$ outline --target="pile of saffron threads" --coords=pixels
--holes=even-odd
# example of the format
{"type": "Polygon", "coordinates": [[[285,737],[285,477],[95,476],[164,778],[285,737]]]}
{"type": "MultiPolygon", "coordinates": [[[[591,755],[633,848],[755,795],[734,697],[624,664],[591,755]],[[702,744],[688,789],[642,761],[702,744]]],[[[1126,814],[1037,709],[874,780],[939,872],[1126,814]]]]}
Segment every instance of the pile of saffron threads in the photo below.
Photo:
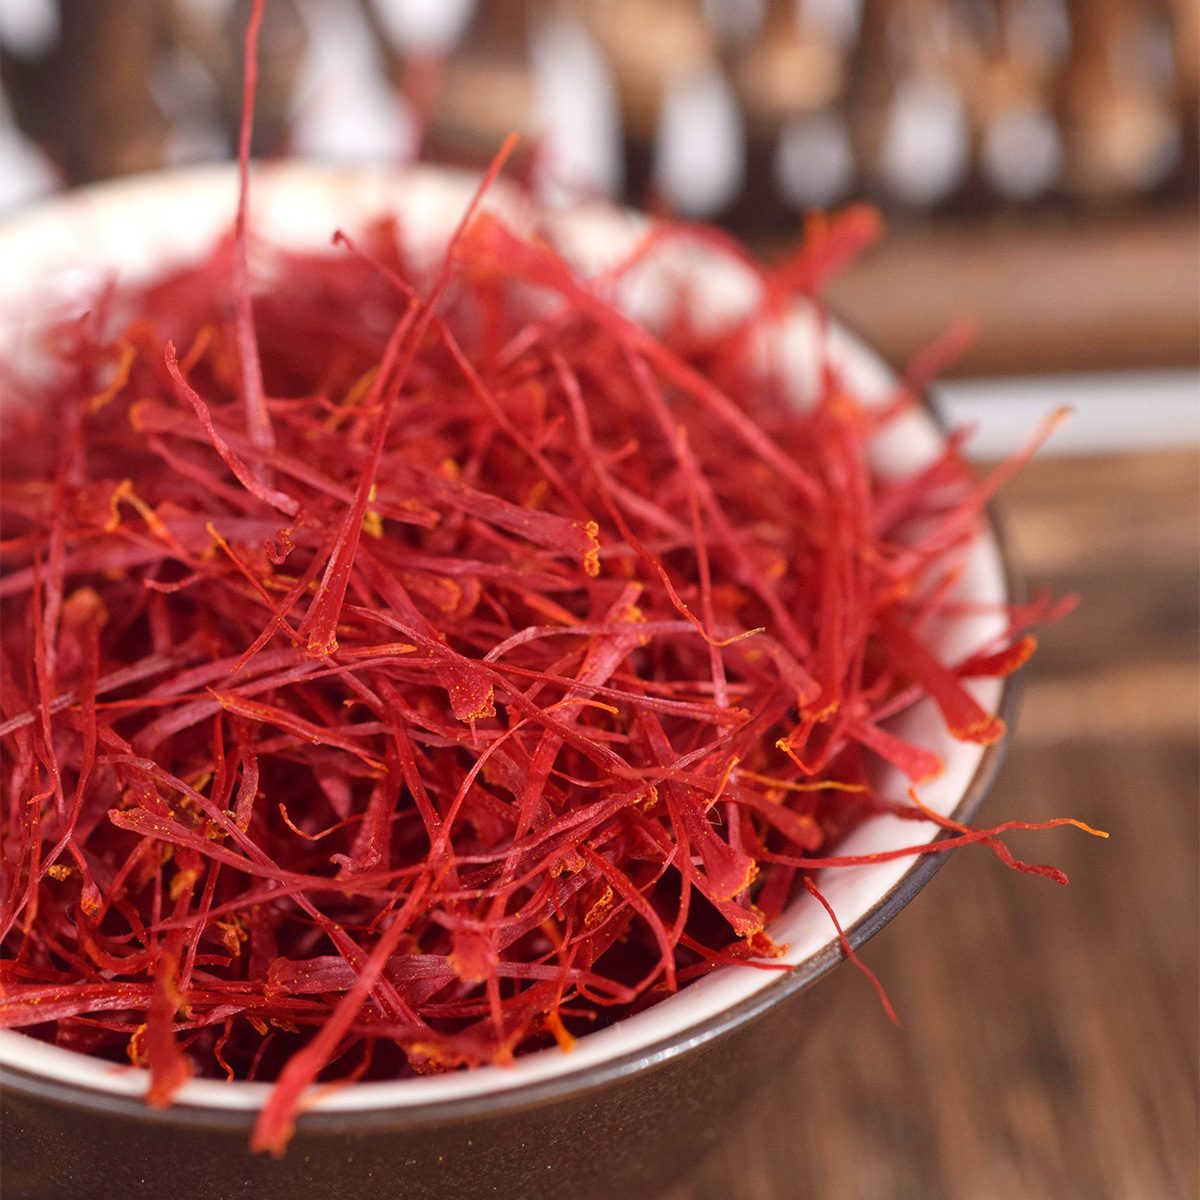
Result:
{"type": "MultiPolygon", "coordinates": [[[[759,270],[761,303],[717,330],[698,327],[683,299],[654,333],[631,322],[610,300],[624,268],[584,283],[544,238],[520,235],[473,206],[432,271],[407,261],[393,220],[319,255],[263,251],[251,295],[242,196],[240,225],[203,261],[138,290],[109,290],[86,317],[46,332],[54,380],[33,386],[6,379],[0,594],[0,751],[3,757],[2,1024],[69,1048],[150,1068],[149,1103],[164,1105],[190,1075],[277,1082],[252,1143],[280,1153],[310,1083],[390,1078],[499,1062],[611,1023],[726,963],[779,964],[768,926],[819,869],[895,856],[837,857],[838,839],[873,813],[930,819],[917,797],[881,795],[871,784],[884,760],[918,783],[939,771],[936,755],[889,732],[888,719],[928,696],[956,738],[990,744],[1004,732],[963,683],[1016,670],[1034,647],[1026,628],[1063,610],[1043,598],[1008,611],[1007,633],[960,662],[942,663],[926,642],[931,625],[958,612],[952,594],[988,499],[1024,456],[976,483],[951,437],[935,462],[899,481],[872,475],[865,447],[912,399],[868,409],[826,363],[822,395],[802,412],[761,347],[799,292],[811,293],[876,227],[862,208],[820,226],[780,268],[759,270]]],[[[1053,869],[1016,862],[996,834],[942,820],[945,847],[982,841],[1011,865],[1062,879],[1053,869]]],[[[640,253],[680,231],[656,225],[640,253]]],[[[713,254],[736,252],[696,230],[713,254]]]]}

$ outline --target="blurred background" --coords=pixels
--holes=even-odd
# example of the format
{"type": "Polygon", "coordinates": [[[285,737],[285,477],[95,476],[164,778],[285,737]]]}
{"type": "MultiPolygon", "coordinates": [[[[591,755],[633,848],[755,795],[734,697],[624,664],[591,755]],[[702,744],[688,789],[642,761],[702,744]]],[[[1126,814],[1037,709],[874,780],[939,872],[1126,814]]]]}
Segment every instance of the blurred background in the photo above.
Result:
{"type": "MultiPolygon", "coordinates": [[[[885,354],[901,362],[964,310],[980,318],[983,334],[960,368],[963,373],[1194,364],[1197,358],[1196,207],[1200,176],[1200,0],[270,0],[263,32],[255,153],[351,161],[484,163],[511,129],[525,132],[523,171],[549,199],[593,194],[727,225],[768,256],[796,232],[805,211],[865,197],[883,208],[892,229],[888,243],[836,287],[832,298],[885,354]]],[[[0,208],[12,208],[47,190],[159,167],[229,157],[236,138],[246,0],[0,0],[0,208]]]]}
{"type": "MultiPolygon", "coordinates": [[[[858,976],[836,972],[834,1012],[810,1055],[775,1082],[669,1200],[1191,1200],[1200,1195],[1200,804],[1200,373],[1200,0],[269,0],[261,42],[255,154],[370,163],[428,160],[479,167],[514,128],[526,134],[515,169],[551,204],[598,196],[730,227],[766,258],[783,252],[811,211],[865,198],[885,212],[889,234],[830,288],[830,304],[900,368],[958,317],[976,318],[980,334],[932,397],[949,419],[977,425],[971,451],[983,464],[1012,452],[1045,411],[1067,402],[1077,413],[1002,498],[1011,547],[1034,581],[1083,596],[1079,612],[1045,633],[1027,676],[1022,720],[986,820],[1078,817],[1113,833],[1109,842],[1049,833],[1014,848],[1073,875],[1068,890],[1009,873],[985,854],[958,853],[906,914],[866,947],[905,1024],[895,1032],[858,976]]],[[[234,154],[247,0],[0,0],[0,214],[67,186],[234,154]]]]}

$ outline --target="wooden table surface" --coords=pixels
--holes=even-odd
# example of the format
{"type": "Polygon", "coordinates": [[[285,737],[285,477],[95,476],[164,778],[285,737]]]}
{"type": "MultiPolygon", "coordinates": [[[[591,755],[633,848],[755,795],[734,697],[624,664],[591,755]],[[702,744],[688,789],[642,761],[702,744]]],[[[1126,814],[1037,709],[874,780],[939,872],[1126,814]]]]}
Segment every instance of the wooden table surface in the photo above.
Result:
{"type": "Polygon", "coordinates": [[[885,1019],[868,984],[846,964],[821,985],[837,989],[833,1011],[805,1057],[768,1088],[726,1145],[706,1158],[666,1200],[1194,1200],[1200,1193],[1197,1015],[1200,1010],[1200,899],[1198,895],[1198,492],[1200,456],[1182,451],[1101,459],[1049,459],[1033,464],[1005,493],[1004,510],[1012,542],[1031,580],[1084,596],[1078,612],[1044,633],[1030,668],[1015,744],[981,816],[988,822],[1072,815],[1112,832],[1105,842],[1065,828],[1011,839],[1019,856],[1058,865],[1072,877],[1068,887],[1010,872],[982,848],[960,849],[909,908],[867,946],[863,956],[883,980],[902,1019],[898,1030],[885,1019]]]}
{"type": "Polygon", "coordinates": [[[829,303],[891,363],[902,365],[951,323],[967,315],[979,321],[978,337],[954,368],[955,374],[983,375],[1195,365],[1198,361],[1200,316],[1200,221],[1194,204],[1175,209],[1109,215],[1050,212],[1002,218],[919,223],[897,226],[831,283],[829,303]]]}

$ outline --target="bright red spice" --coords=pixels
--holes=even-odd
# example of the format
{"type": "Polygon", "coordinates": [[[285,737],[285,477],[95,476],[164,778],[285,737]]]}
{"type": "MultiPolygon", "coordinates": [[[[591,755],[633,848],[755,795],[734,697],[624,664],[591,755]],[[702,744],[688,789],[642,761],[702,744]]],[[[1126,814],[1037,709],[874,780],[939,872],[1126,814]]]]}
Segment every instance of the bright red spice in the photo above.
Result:
{"type": "MultiPolygon", "coordinates": [[[[3,1021],[80,1049],[149,1064],[160,1104],[193,1071],[282,1080],[259,1142],[280,1145],[298,1092],[316,1077],[384,1076],[493,1061],[603,1024],[714,966],[776,953],[765,927],[791,897],[803,870],[850,861],[830,853],[840,834],[873,811],[924,812],[871,790],[869,764],[879,754],[918,780],[938,770],[937,758],[879,723],[924,694],[935,699],[956,737],[987,743],[1003,733],[961,682],[1017,668],[1033,647],[1022,628],[1053,613],[1045,602],[1015,613],[1009,637],[960,664],[942,665],[921,638],[946,596],[994,482],[974,483],[954,448],[916,478],[882,484],[867,469],[863,446],[880,420],[830,377],[819,403],[802,414],[748,347],[771,313],[713,334],[678,320],[662,339],[628,322],[545,246],[479,216],[432,279],[403,262],[387,224],[341,254],[276,256],[253,311],[270,442],[245,423],[242,317],[227,285],[230,245],[135,296],[109,296],[85,322],[57,332],[59,383],[11,402],[5,419],[2,744],[6,774],[3,1021]]],[[[992,831],[954,830],[953,842],[984,840],[1004,854],[992,831]]]]}
{"type": "MultiPolygon", "coordinates": [[[[1004,730],[964,689],[963,679],[1014,671],[1034,648],[1025,628],[1062,610],[1043,600],[1014,611],[1007,636],[959,663],[940,663],[922,631],[953,607],[950,590],[986,501],[1017,463],[976,484],[951,439],[941,459],[912,478],[882,482],[868,470],[865,443],[911,399],[905,391],[886,412],[865,409],[830,370],[816,406],[798,412],[780,373],[753,348],[799,290],[811,292],[876,226],[861,208],[819,228],[781,269],[761,272],[762,306],[722,330],[698,329],[682,305],[657,333],[634,325],[605,298],[614,280],[584,284],[545,241],[518,235],[487,214],[465,219],[440,267],[425,274],[404,259],[390,222],[326,255],[273,254],[251,299],[242,207],[238,233],[200,263],[136,293],[104,296],[88,319],[51,333],[57,381],[9,398],[4,423],[0,744],[4,766],[2,1023],[77,1049],[149,1066],[152,1103],[165,1104],[190,1073],[279,1081],[254,1135],[258,1148],[283,1149],[301,1091],[314,1080],[381,1078],[501,1061],[604,1025],[726,962],[768,962],[778,952],[765,928],[819,867],[867,861],[836,856],[839,837],[872,812],[927,818],[921,803],[875,794],[870,763],[881,756],[918,782],[940,767],[929,750],[900,741],[883,722],[924,695],[933,698],[955,737],[987,744],[1004,730]]],[[[970,830],[939,818],[951,845],[982,841],[1019,869],[993,830],[970,830]]]]}

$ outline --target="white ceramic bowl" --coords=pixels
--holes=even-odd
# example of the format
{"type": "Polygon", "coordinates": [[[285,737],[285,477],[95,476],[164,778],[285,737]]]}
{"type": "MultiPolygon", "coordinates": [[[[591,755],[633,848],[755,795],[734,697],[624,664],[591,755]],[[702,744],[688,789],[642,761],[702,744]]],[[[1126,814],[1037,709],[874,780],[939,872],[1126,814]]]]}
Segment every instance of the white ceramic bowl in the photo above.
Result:
{"type": "MultiPolygon", "coordinates": [[[[32,370],[31,332],[47,310],[82,311],[104,281],[143,282],[200,256],[233,222],[237,174],[227,165],[119,181],[64,196],[0,228],[0,353],[32,370]]],[[[523,1057],[513,1066],[349,1086],[320,1097],[313,1112],[343,1115],[512,1104],[622,1075],[633,1065],[686,1049],[823,973],[840,957],[830,920],[809,895],[802,895],[769,931],[796,970],[789,977],[744,966],[720,969],[651,1008],[580,1039],[570,1054],[552,1048],[523,1057]]],[[[475,185],[469,176],[429,168],[403,174],[287,163],[254,169],[251,227],[268,232],[272,244],[296,248],[326,247],[338,227],[351,233],[384,212],[399,212],[410,250],[431,257],[453,227],[475,185]]],[[[36,1077],[57,1089],[83,1089],[96,1104],[140,1097],[149,1075],[45,1044],[18,1032],[0,1031],[0,1065],[18,1082],[36,1077]]],[[[856,944],[890,916],[932,872],[934,862],[913,857],[823,873],[818,884],[856,944]]],[[[924,804],[947,816],[976,805],[999,757],[995,749],[953,741],[931,705],[924,702],[898,719],[897,732],[936,751],[946,762],[943,774],[920,790],[924,804]]],[[[704,280],[704,292],[735,308],[753,292],[749,274],[684,242],[633,276],[624,297],[633,312],[651,317],[665,280],[673,275],[704,280]]],[[[1006,569],[992,531],[984,531],[971,549],[960,589],[962,598],[992,606],[990,615],[972,615],[942,631],[944,656],[962,655],[1003,630],[998,604],[1007,599],[1006,569]]],[[[631,246],[644,222],[632,215],[596,208],[555,217],[556,233],[584,272],[616,260],[631,246]]],[[[937,455],[943,436],[926,411],[915,408],[889,426],[870,448],[876,469],[889,474],[910,471],[937,455]]],[[[894,375],[870,350],[834,322],[827,349],[859,397],[880,403],[894,394],[894,375]]],[[[194,1079],[177,1096],[181,1110],[250,1114],[263,1104],[269,1084],[194,1079]]],[[[853,832],[838,852],[853,855],[896,849],[935,838],[935,825],[877,816],[853,832]]],[[[812,314],[798,306],[783,342],[801,404],[814,385],[821,344],[812,314]]],[[[525,218],[521,200],[501,186],[485,202],[520,224],[525,218]]],[[[1002,710],[1004,686],[989,678],[968,685],[986,709],[1002,710]]],[[[897,775],[890,792],[903,796],[906,783],[897,775]]]]}

